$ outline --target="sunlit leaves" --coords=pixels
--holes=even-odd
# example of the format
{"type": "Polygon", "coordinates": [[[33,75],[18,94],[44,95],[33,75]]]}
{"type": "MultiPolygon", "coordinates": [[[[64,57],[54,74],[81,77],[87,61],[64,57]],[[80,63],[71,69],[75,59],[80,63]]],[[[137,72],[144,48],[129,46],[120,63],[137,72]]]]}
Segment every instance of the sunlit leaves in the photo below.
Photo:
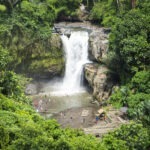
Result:
{"type": "Polygon", "coordinates": [[[6,9],[5,5],[1,5],[0,3],[0,10],[1,12],[6,11],[6,9]]]}
{"type": "Polygon", "coordinates": [[[148,93],[146,94],[150,93],[150,72],[148,71],[139,71],[141,72],[137,72],[134,76],[131,81],[131,88],[134,89],[135,92],[139,92],[148,93]]]}
{"type": "Polygon", "coordinates": [[[12,99],[9,99],[2,95],[0,95],[0,106],[2,105],[0,113],[0,132],[2,136],[4,137],[0,139],[0,148],[11,149],[38,149],[51,150],[49,149],[56,150],[62,150],[62,147],[64,150],[69,149],[76,150],[80,149],[87,150],[105,150],[104,146],[100,145],[100,141],[95,139],[97,138],[87,135],[83,135],[85,134],[81,131],[73,129],[62,129],[55,120],[45,120],[41,117],[33,110],[32,110],[30,106],[16,102],[12,99]],[[35,118],[36,115],[36,120],[35,118]]]}
{"type": "MultiPolygon", "coordinates": [[[[115,132],[109,134],[111,135],[118,140],[124,141],[126,146],[127,146],[127,149],[134,149],[139,150],[144,149],[142,150],[147,150],[147,149],[150,145],[150,139],[148,131],[149,130],[145,128],[140,124],[132,123],[128,125],[122,125],[120,129],[115,131],[115,132]]],[[[107,135],[106,136],[107,138],[107,135]]]]}

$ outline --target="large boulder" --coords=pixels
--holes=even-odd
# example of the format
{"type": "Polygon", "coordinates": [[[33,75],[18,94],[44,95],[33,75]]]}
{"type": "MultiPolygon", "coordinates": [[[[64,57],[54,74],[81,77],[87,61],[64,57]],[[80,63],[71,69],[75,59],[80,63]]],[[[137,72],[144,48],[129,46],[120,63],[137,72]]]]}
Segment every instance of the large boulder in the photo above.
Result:
{"type": "Polygon", "coordinates": [[[109,33],[109,29],[100,28],[96,30],[94,30],[90,33],[89,40],[89,58],[94,61],[101,62],[102,59],[105,58],[108,50],[108,43],[109,33]]]}
{"type": "Polygon", "coordinates": [[[86,64],[85,67],[84,72],[85,70],[85,78],[88,82],[90,86],[93,90],[93,96],[94,100],[98,100],[96,101],[102,102],[108,99],[109,95],[110,96],[113,85],[113,83],[109,75],[109,71],[105,66],[97,64],[86,64]]]}

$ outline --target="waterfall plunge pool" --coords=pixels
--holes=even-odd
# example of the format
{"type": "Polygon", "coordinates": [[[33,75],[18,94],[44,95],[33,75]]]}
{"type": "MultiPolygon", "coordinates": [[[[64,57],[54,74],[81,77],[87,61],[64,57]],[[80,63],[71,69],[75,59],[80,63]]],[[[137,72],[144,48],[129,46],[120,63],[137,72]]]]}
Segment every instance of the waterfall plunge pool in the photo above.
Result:
{"type": "Polygon", "coordinates": [[[64,76],[62,80],[48,81],[40,82],[41,88],[40,86],[40,91],[37,95],[33,96],[33,103],[36,110],[40,113],[44,115],[47,115],[52,116],[57,113],[64,111],[71,108],[78,108],[85,107],[83,108],[89,107],[93,107],[93,105],[89,103],[92,101],[92,96],[88,93],[84,87],[83,82],[83,68],[85,64],[90,62],[88,58],[88,42],[89,36],[87,31],[72,31],[70,37],[68,37],[65,35],[61,35],[64,51],[66,63],[65,64],[65,72],[64,76]]]}
{"type": "Polygon", "coordinates": [[[50,81],[45,79],[44,81],[44,79],[39,81],[34,81],[33,85],[36,86],[38,93],[34,95],[32,95],[33,103],[33,105],[37,112],[38,112],[43,116],[47,118],[49,118],[53,116],[54,115],[72,108],[85,108],[89,107],[92,108],[96,107],[95,105],[91,103],[92,99],[91,93],[88,92],[87,89],[83,88],[80,89],[80,91],[70,94],[71,93],[67,94],[66,91],[59,91],[59,83],[58,83],[55,81],[50,81]]]}

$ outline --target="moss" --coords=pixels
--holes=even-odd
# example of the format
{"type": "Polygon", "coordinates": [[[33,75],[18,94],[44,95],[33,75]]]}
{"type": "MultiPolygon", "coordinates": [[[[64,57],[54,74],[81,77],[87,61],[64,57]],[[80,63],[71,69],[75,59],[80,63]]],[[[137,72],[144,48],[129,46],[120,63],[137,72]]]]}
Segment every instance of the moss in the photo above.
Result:
{"type": "Polygon", "coordinates": [[[28,69],[29,71],[34,73],[35,71],[35,73],[38,72],[61,72],[64,66],[63,65],[63,59],[61,58],[62,59],[56,58],[57,59],[53,58],[47,58],[45,59],[38,60],[32,61],[32,62],[28,69]]]}
{"type": "Polygon", "coordinates": [[[52,34],[51,37],[48,38],[43,40],[37,39],[39,40],[35,40],[30,37],[31,39],[29,43],[29,39],[28,35],[25,34],[22,38],[23,39],[19,40],[18,36],[14,36],[10,49],[12,49],[12,52],[13,62],[11,62],[10,66],[18,72],[19,72],[32,75],[32,73],[38,73],[42,75],[42,73],[57,74],[61,74],[61,73],[64,68],[64,62],[62,46],[61,40],[59,35],[57,34],[52,34]]]}

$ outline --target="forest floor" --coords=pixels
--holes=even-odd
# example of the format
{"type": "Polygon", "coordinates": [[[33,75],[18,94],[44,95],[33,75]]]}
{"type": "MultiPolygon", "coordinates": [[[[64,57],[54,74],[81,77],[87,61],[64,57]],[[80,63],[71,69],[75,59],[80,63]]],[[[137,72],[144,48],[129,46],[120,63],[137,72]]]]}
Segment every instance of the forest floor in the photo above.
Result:
{"type": "Polygon", "coordinates": [[[118,110],[111,108],[107,108],[106,119],[100,120],[99,119],[97,123],[96,120],[96,115],[98,110],[95,110],[95,108],[89,107],[83,108],[74,108],[68,109],[59,113],[54,115],[54,118],[60,123],[62,127],[66,127],[79,128],[83,130],[86,134],[92,134],[96,136],[97,137],[99,137],[106,133],[119,127],[120,125],[128,123],[128,120],[123,119],[121,116],[122,116],[122,112],[118,110]]]}

